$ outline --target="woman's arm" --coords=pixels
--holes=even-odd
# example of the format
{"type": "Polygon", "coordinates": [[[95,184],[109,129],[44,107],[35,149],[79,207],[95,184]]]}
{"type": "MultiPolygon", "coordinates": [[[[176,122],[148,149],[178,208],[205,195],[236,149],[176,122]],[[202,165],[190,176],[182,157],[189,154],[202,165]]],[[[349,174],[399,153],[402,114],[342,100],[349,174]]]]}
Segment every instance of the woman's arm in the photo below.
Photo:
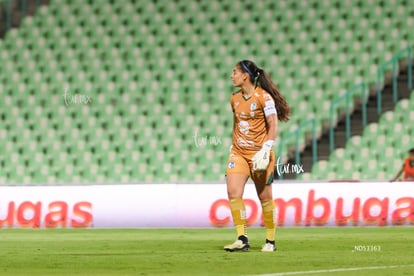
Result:
{"type": "Polygon", "coordinates": [[[275,114],[271,114],[267,116],[266,115],[266,120],[268,127],[267,140],[271,140],[273,141],[276,139],[278,123],[277,120],[277,115],[275,114]]]}
{"type": "Polygon", "coordinates": [[[394,178],[394,179],[391,180],[391,182],[398,180],[398,179],[404,171],[404,166],[403,166],[394,178]]]}

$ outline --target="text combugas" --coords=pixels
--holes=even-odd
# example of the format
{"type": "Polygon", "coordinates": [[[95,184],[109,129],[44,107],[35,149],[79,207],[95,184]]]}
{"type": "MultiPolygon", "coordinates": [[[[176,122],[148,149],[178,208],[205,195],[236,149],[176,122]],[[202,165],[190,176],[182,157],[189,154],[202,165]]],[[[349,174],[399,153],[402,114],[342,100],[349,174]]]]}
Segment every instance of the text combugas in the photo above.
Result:
{"type": "MultiPolygon", "coordinates": [[[[325,197],[316,198],[314,189],[310,189],[306,201],[299,198],[294,197],[287,200],[280,198],[274,200],[276,208],[276,219],[277,225],[282,226],[287,222],[287,213],[292,220],[295,226],[347,226],[370,225],[377,226],[414,224],[414,197],[401,197],[392,202],[386,197],[383,198],[371,197],[364,199],[356,197],[346,202],[344,198],[329,199],[325,197]]],[[[210,224],[215,227],[227,227],[231,222],[231,218],[228,199],[218,199],[212,203],[209,214],[210,224]]],[[[255,200],[249,199],[244,200],[247,211],[247,225],[254,225],[259,218],[262,226],[263,224],[263,218],[261,214],[259,217],[259,205],[255,200]]]]}

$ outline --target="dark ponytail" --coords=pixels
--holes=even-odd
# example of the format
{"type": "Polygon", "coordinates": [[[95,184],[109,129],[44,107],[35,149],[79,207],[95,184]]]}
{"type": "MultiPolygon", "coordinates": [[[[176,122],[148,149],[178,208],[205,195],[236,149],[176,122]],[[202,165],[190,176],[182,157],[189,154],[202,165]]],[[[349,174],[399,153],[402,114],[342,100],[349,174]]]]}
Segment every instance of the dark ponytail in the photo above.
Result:
{"type": "Polygon", "coordinates": [[[239,62],[239,66],[243,72],[248,73],[250,77],[250,81],[256,86],[260,85],[259,86],[270,94],[274,101],[277,112],[278,118],[281,121],[285,122],[289,120],[289,116],[291,112],[290,108],[286,101],[285,97],[281,94],[276,84],[272,80],[267,72],[257,66],[254,62],[248,60],[244,60],[239,62]]]}

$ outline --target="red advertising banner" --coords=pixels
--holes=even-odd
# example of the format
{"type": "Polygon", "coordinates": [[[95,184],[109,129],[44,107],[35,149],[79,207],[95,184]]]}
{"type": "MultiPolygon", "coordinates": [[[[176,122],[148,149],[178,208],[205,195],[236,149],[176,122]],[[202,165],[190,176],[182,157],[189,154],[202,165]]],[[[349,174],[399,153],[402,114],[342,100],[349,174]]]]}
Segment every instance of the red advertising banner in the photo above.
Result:
{"type": "MultiPolygon", "coordinates": [[[[147,227],[232,227],[232,222],[224,184],[139,184],[129,185],[53,186],[0,186],[0,228],[124,228],[147,227]]],[[[278,226],[292,227],[297,226],[334,226],[338,227],[353,226],[414,225],[414,182],[394,183],[376,183],[351,182],[347,183],[304,183],[274,184],[274,198],[276,205],[276,219],[278,226]]],[[[244,196],[247,212],[248,225],[258,227],[262,225],[261,207],[253,185],[248,183],[244,196]]]]}

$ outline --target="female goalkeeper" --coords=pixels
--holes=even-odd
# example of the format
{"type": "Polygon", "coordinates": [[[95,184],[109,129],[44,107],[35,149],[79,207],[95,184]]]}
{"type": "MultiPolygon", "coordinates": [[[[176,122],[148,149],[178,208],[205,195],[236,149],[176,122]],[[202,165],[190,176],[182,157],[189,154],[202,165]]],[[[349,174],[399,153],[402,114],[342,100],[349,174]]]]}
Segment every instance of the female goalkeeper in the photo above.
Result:
{"type": "Polygon", "coordinates": [[[289,121],[290,109],[285,99],[267,73],[253,62],[248,60],[242,60],[234,67],[231,77],[234,86],[241,89],[231,95],[231,105],[234,117],[232,145],[226,171],[227,190],[231,212],[236,229],[238,238],[234,243],[224,247],[225,251],[249,250],[250,246],[248,241],[246,227],[246,209],[242,198],[245,185],[250,176],[255,185],[257,193],[261,203],[266,231],[266,241],[262,249],[265,253],[276,250],[275,239],[274,203],[272,195],[272,185],[274,172],[275,158],[272,148],[277,132],[277,121],[289,121]]]}

